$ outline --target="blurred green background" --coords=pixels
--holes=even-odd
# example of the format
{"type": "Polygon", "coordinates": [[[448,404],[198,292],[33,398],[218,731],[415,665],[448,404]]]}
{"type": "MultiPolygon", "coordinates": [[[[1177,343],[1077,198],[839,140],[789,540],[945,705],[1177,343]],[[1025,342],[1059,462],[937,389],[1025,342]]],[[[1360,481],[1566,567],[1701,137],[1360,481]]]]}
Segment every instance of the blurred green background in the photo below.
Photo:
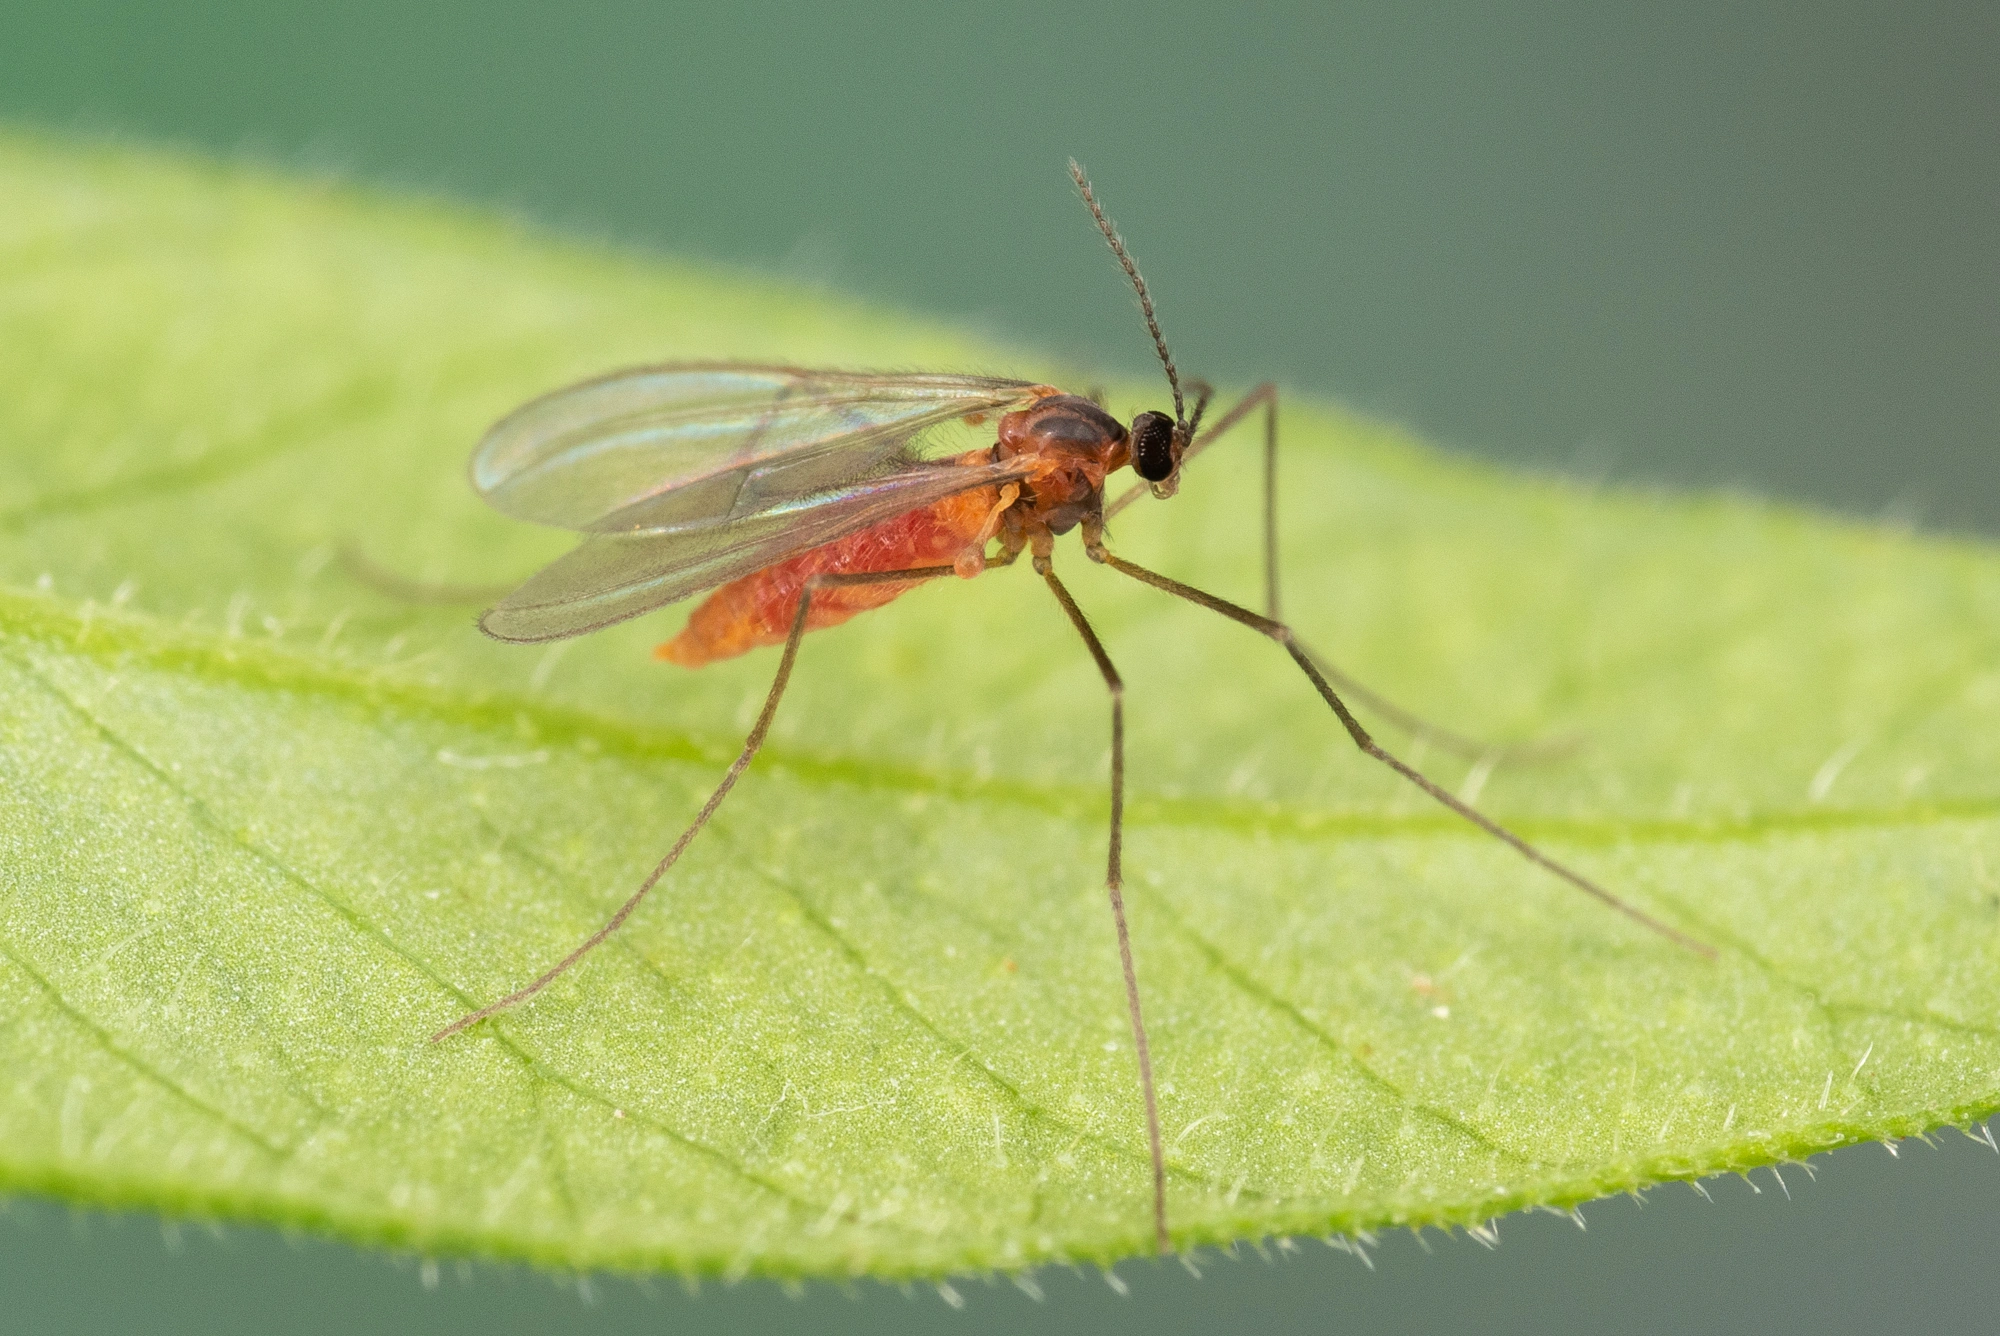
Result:
{"type": "MultiPolygon", "coordinates": [[[[1129,300],[1061,171],[1068,154],[1087,163],[1149,274],[1182,365],[1222,380],[1268,376],[1408,422],[1433,440],[1490,457],[1628,482],[1737,486],[1927,527],[1994,532],[2000,522],[2000,15],[1993,5],[1262,5],[715,8],[636,4],[11,4],[0,17],[0,116],[19,124],[158,140],[498,204],[569,230],[751,266],[973,324],[1107,370],[1144,370],[1149,354],[1129,300]]],[[[929,1292],[709,1287],[700,1296],[598,1280],[592,1303],[546,1278],[482,1267],[429,1288],[417,1265],[233,1228],[219,1236],[17,1202],[0,1228],[0,1328],[43,1331],[612,1332],[676,1329],[1195,1331],[1234,1326],[1297,1330],[1990,1331],[1999,1294],[2000,1157],[1949,1132],[1932,1148],[1855,1148],[1786,1175],[1713,1185],[1714,1205],[1681,1186],[1587,1209],[1588,1233],[1546,1216],[1505,1221],[1496,1253],[1461,1240],[1386,1239],[1375,1273],[1316,1244],[1295,1256],[1122,1269],[1132,1295],[1058,1271],[1039,1306],[1009,1287],[960,1286],[964,1313],[929,1292]]]]}

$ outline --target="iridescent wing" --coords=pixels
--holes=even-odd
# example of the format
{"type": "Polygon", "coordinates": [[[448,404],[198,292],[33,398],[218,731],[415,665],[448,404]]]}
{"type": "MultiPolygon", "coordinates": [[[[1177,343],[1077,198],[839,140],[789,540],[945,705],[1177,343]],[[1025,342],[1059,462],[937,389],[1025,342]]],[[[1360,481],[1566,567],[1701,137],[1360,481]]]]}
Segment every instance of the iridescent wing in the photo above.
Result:
{"type": "Polygon", "coordinates": [[[502,640],[539,641],[575,635],[651,610],[957,492],[1019,477],[1011,467],[934,460],[934,427],[1023,405],[1049,390],[1029,382],[937,374],[889,375],[750,365],[689,364],[637,369],[574,386],[528,403],[494,426],[470,463],[474,485],[489,502],[511,515],[586,532],[585,543],[532,578],[482,617],[481,627],[502,640]]]}
{"type": "Polygon", "coordinates": [[[495,507],[519,518],[593,533],[728,522],[820,494],[907,456],[913,439],[931,425],[1023,404],[1045,390],[1028,382],[971,376],[861,373],[740,364],[674,364],[626,371],[558,390],[512,411],[488,432],[470,461],[473,486],[495,507]]]}

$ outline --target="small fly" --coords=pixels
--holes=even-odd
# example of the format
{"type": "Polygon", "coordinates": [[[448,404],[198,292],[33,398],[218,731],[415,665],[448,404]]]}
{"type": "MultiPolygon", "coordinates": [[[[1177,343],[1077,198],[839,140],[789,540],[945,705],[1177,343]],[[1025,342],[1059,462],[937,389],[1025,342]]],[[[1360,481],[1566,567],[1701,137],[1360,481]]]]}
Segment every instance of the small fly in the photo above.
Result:
{"type": "Polygon", "coordinates": [[[1298,665],[1358,748],[1529,860],[1664,937],[1706,956],[1714,952],[1566,867],[1379,746],[1340,693],[1457,750],[1492,754],[1418,721],[1351,681],[1303,644],[1279,616],[1276,550],[1277,387],[1262,384],[1202,430],[1210,389],[1195,381],[1192,412],[1141,272],[1075,161],[1070,175],[1133,289],[1171,393],[1172,413],[1145,410],[1123,425],[1091,398],[1026,381],[938,373],[877,374],[738,363],[674,363],[613,373],[530,401],[491,428],[471,459],[472,483],[488,502],[511,516],[582,532],[585,541],[486,611],[479,626],[496,639],[529,644],[580,635],[712,590],[656,656],[688,668],[782,643],[776,675],[739,755],[686,829],[606,924],[527,986],[455,1021],[432,1037],[438,1041],[532,997],[620,928],[714,814],[764,743],[808,631],[838,624],[941,576],[973,577],[1027,555],[1093,658],[1111,697],[1111,796],[1106,887],[1120,954],[1151,1157],[1153,1230],[1161,1253],[1171,1251],[1157,1098],[1122,894],[1123,682],[1092,626],[1052,567],[1056,537],[1078,530],[1086,557],[1151,587],[1215,612],[1275,640],[1298,665]],[[1123,559],[1105,546],[1105,523],[1147,492],[1162,500],[1176,495],[1186,462],[1261,408],[1263,417],[1265,611],[1261,614],[1123,559]],[[997,417],[992,446],[951,455],[938,448],[939,428],[997,417]],[[1140,481],[1106,504],[1106,479],[1129,465],[1140,481]]]}

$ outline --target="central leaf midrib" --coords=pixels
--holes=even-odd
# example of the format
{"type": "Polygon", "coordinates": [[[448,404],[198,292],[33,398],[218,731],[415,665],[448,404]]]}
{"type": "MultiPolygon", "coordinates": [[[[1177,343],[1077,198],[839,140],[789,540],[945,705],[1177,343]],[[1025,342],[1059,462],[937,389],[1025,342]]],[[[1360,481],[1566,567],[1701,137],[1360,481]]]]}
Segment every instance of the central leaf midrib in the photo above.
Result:
{"type": "MultiPolygon", "coordinates": [[[[598,754],[643,762],[693,762],[726,765],[731,749],[705,744],[689,733],[637,726],[585,711],[502,693],[467,693],[372,673],[349,672],[258,642],[206,633],[88,604],[80,614],[45,596],[0,588],[0,633],[32,638],[59,652],[104,662],[138,660],[161,671],[262,692],[305,693],[395,710],[403,715],[506,736],[508,746],[519,744],[521,721],[530,723],[538,745],[586,743],[598,754]]],[[[1747,843],[1806,832],[1885,830],[2000,818],[2000,795],[1936,798],[1888,808],[1791,807],[1724,817],[1628,817],[1583,819],[1550,814],[1507,814],[1510,825],[1529,838],[1585,846],[1747,843]]],[[[1487,838],[1448,813],[1297,809],[1274,801],[1211,797],[1178,799],[1136,793],[1127,802],[1128,825],[1204,829],[1316,843],[1331,839],[1425,837],[1487,838]]],[[[1027,808],[1061,819],[1101,820],[1108,796],[1097,786],[944,775],[869,759],[798,752],[773,744],[759,753],[758,766],[805,782],[1027,808]]]]}

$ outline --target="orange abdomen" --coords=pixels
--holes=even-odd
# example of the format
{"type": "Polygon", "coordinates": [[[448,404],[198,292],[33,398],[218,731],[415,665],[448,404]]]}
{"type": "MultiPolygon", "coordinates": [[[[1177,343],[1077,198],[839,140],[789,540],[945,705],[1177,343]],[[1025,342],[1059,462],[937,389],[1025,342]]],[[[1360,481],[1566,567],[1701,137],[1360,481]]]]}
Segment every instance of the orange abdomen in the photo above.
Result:
{"type": "MultiPolygon", "coordinates": [[[[951,564],[976,538],[999,498],[997,488],[985,487],[962,492],[809,551],[715,589],[695,610],[677,637],[656,647],[655,656],[690,668],[738,655],[755,647],[782,643],[789,634],[806,580],[815,574],[872,572],[951,564]]],[[[824,588],[815,595],[807,624],[809,630],[840,624],[860,612],[886,604],[915,586],[915,582],[824,588]]]]}

